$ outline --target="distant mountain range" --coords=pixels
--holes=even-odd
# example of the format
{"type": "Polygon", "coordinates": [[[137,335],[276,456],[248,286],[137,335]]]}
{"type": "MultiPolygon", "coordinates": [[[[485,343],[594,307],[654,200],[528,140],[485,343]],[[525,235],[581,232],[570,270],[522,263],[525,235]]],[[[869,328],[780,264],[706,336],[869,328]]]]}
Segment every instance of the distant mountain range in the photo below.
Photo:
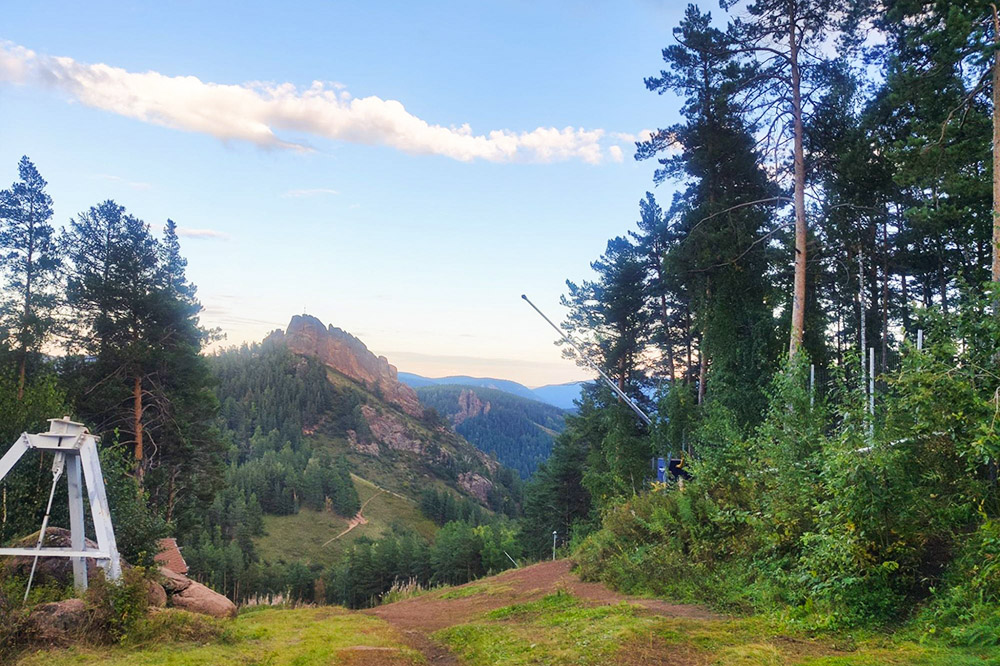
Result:
{"type": "Polygon", "coordinates": [[[539,401],[566,410],[576,410],[574,401],[579,398],[582,385],[586,382],[573,382],[562,384],[548,385],[532,389],[514,381],[494,378],[479,378],[467,376],[452,376],[440,378],[428,378],[412,373],[398,372],[399,381],[415,389],[439,385],[457,385],[498,390],[527,399],[539,401]]]}
{"type": "Polygon", "coordinates": [[[564,430],[566,411],[532,398],[526,398],[498,389],[456,384],[419,386],[416,391],[422,404],[433,409],[449,420],[456,432],[482,451],[496,456],[501,463],[518,471],[522,478],[528,478],[551,454],[554,437],[564,430]]]}

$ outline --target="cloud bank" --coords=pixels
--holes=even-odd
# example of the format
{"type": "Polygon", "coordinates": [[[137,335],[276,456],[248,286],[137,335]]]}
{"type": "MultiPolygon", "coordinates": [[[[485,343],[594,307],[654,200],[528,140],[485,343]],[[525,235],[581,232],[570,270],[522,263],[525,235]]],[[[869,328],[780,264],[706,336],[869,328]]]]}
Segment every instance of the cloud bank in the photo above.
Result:
{"type": "Polygon", "coordinates": [[[207,134],[224,141],[243,141],[265,148],[308,151],[308,145],[294,136],[302,135],[360,144],[388,146],[411,154],[443,156],[465,162],[480,160],[495,162],[548,162],[578,160],[592,164],[621,159],[621,151],[601,145],[606,138],[602,129],[540,127],[524,133],[503,129],[476,135],[467,123],[457,127],[432,124],[408,112],[401,102],[372,96],[354,99],[341,85],[316,81],[304,90],[288,83],[253,82],[239,85],[205,82],[194,76],[169,76],[153,71],[133,72],[103,64],[85,64],[71,58],[42,55],[15,44],[0,41],[0,81],[53,88],[84,105],[170,128],[207,134]]]}

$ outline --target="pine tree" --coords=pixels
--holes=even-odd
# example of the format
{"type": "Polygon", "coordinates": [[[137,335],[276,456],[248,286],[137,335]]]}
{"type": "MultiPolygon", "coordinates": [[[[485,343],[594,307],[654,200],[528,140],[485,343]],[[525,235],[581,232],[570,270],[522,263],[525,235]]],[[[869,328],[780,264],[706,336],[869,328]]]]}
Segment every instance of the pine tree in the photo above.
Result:
{"type": "Polygon", "coordinates": [[[18,378],[17,396],[20,401],[24,394],[29,357],[40,350],[52,333],[55,321],[54,313],[58,300],[58,273],[61,261],[53,239],[52,214],[52,199],[45,191],[46,183],[28,157],[24,155],[18,164],[19,180],[8,189],[0,192],[0,257],[4,269],[5,287],[11,300],[4,312],[5,326],[10,333],[17,355],[18,378]]]}
{"type": "Polygon", "coordinates": [[[684,96],[684,122],[658,131],[648,140],[637,144],[637,159],[649,159],[669,149],[653,179],[684,179],[688,184],[676,197],[662,224],[657,225],[650,196],[641,205],[642,247],[651,249],[662,264],[655,273],[663,311],[670,299],[693,314],[698,340],[698,370],[697,393],[700,404],[706,397],[706,386],[718,381],[717,397],[748,425],[758,419],[763,406],[763,394],[775,356],[774,321],[768,304],[771,298],[767,236],[762,232],[768,220],[768,206],[780,198],[760,166],[753,136],[734,107],[732,96],[745,72],[728,48],[726,35],[711,26],[711,16],[691,6],[675,33],[678,43],[662,50],[669,69],[645,80],[647,88],[660,94],[672,91],[684,96]]]}
{"type": "MultiPolygon", "coordinates": [[[[789,356],[793,358],[802,346],[805,329],[809,227],[807,223],[805,193],[807,179],[804,118],[818,82],[813,73],[821,69],[824,63],[821,50],[834,32],[847,30],[855,17],[851,0],[756,0],[745,6],[747,17],[730,20],[725,50],[734,55],[748,56],[749,69],[735,93],[742,113],[751,127],[763,126],[767,145],[774,153],[777,168],[786,145],[791,142],[792,156],[791,174],[794,216],[794,275],[790,306],[791,314],[789,356]]],[[[722,5],[729,10],[738,0],[723,0],[722,5]]]]}

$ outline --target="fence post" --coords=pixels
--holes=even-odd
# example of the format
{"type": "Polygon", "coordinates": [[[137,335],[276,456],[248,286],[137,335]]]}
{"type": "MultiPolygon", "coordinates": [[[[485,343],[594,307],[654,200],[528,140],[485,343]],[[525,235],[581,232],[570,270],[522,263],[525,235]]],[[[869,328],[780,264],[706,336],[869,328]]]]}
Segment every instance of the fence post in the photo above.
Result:
{"type": "Polygon", "coordinates": [[[811,409],[814,405],[815,389],[815,365],[811,363],[810,368],[810,405],[811,409]]]}

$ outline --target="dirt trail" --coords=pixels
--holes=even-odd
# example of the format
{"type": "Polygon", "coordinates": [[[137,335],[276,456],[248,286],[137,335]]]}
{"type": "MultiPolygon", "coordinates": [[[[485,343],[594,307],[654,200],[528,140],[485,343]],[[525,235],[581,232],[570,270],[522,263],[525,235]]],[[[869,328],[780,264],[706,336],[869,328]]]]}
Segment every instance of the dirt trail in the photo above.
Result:
{"type": "Polygon", "coordinates": [[[460,586],[456,590],[478,586],[484,587],[484,591],[457,598],[452,592],[447,599],[440,598],[440,594],[431,593],[364,611],[387,621],[399,629],[413,648],[421,650],[432,664],[461,664],[452,654],[429,638],[430,634],[441,629],[468,622],[485,612],[514,604],[534,601],[562,589],[585,601],[597,605],[611,605],[624,602],[640,606],[657,615],[707,620],[722,618],[699,606],[671,604],[664,601],[627,596],[617,593],[598,583],[584,583],[570,571],[571,563],[567,560],[557,560],[506,572],[497,576],[460,586]]]}
{"type": "Polygon", "coordinates": [[[347,528],[343,531],[325,542],[321,545],[324,547],[344,536],[358,526],[368,524],[367,519],[363,516],[363,512],[367,504],[384,492],[388,492],[383,489],[379,489],[375,494],[363,503],[354,517],[349,520],[347,528]]]}

